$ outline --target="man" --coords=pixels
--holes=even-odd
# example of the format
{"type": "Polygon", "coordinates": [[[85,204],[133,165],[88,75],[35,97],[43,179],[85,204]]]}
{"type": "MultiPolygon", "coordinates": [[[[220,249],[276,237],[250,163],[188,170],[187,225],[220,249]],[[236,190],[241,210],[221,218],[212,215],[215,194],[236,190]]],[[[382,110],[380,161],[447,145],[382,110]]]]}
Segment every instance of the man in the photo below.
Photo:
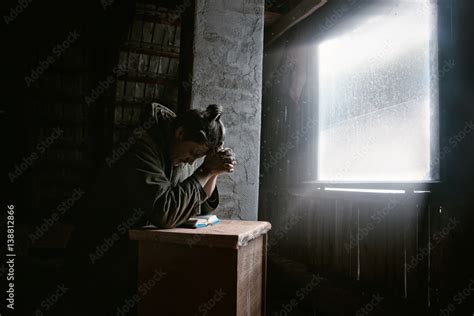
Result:
{"type": "Polygon", "coordinates": [[[131,139],[134,145],[106,169],[99,178],[94,189],[80,209],[79,220],[68,249],[66,272],[72,289],[73,303],[73,312],[100,315],[115,314],[118,309],[135,295],[137,247],[128,240],[128,230],[150,224],[163,228],[170,228],[178,226],[194,215],[207,214],[215,210],[219,202],[219,194],[216,185],[217,178],[220,174],[234,171],[236,160],[231,148],[223,148],[225,129],[221,121],[222,107],[217,105],[209,105],[205,111],[191,110],[178,117],[164,106],[154,103],[152,108],[151,119],[144,119],[141,128],[137,129],[131,139]],[[196,159],[206,156],[201,166],[197,167],[196,159]]]}

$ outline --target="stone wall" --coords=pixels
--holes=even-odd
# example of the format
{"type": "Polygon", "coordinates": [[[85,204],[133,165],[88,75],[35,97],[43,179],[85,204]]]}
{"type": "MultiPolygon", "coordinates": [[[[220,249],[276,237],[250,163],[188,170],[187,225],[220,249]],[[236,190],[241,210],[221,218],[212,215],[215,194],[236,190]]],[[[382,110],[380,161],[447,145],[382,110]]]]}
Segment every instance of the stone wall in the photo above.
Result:
{"type": "Polygon", "coordinates": [[[221,202],[217,215],[227,218],[251,220],[257,219],[258,211],[259,164],[260,154],[261,100],[264,12],[264,0],[197,0],[195,9],[194,52],[191,103],[191,108],[204,108],[209,104],[215,103],[224,106],[223,120],[227,130],[225,145],[234,149],[238,164],[233,174],[220,175],[218,185],[221,195],[221,202]]]}

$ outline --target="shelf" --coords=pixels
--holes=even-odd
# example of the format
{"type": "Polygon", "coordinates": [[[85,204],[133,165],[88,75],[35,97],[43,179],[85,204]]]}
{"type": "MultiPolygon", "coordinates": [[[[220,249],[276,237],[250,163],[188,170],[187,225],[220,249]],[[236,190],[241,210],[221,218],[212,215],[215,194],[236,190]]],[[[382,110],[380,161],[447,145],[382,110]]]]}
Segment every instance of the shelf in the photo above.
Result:
{"type": "Polygon", "coordinates": [[[147,43],[139,42],[133,42],[129,41],[121,47],[121,50],[128,52],[138,53],[143,54],[157,56],[161,56],[171,58],[179,59],[180,55],[178,47],[178,52],[168,51],[164,51],[162,45],[155,45],[147,43]]]}

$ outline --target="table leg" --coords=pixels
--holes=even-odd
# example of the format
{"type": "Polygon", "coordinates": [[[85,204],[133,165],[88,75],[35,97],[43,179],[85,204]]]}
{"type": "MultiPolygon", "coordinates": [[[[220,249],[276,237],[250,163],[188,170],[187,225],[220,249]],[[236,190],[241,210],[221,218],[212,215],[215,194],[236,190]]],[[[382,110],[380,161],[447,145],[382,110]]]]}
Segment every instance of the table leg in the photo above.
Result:
{"type": "Polygon", "coordinates": [[[263,255],[262,262],[262,310],[262,316],[266,316],[266,289],[267,269],[267,242],[268,234],[264,234],[263,237],[263,247],[262,251],[263,255]]]}

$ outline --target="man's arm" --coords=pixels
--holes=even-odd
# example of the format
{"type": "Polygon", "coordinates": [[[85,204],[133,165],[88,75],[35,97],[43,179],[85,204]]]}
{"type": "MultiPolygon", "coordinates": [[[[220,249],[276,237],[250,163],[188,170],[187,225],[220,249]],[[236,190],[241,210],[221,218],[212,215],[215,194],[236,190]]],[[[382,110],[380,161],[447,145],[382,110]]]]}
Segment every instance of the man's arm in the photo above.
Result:
{"type": "Polygon", "coordinates": [[[142,208],[145,212],[148,220],[160,228],[171,228],[179,225],[191,217],[199,213],[200,203],[206,196],[200,184],[195,177],[191,176],[186,179],[177,185],[173,186],[164,171],[164,158],[154,151],[152,147],[140,140],[129,154],[129,158],[125,163],[127,192],[129,191],[129,199],[133,199],[133,205],[142,208]]]}
{"type": "Polygon", "coordinates": [[[205,215],[209,214],[216,209],[219,203],[219,195],[218,190],[216,184],[218,175],[214,174],[209,176],[205,171],[198,168],[193,176],[197,179],[199,183],[201,183],[202,188],[202,192],[205,192],[205,197],[202,201],[201,206],[201,210],[200,215],[205,215]]]}
{"type": "Polygon", "coordinates": [[[216,183],[218,175],[215,175],[207,182],[204,188],[204,189],[208,195],[208,197],[205,202],[201,204],[201,215],[206,215],[212,213],[217,207],[219,203],[219,195],[216,183]]]}
{"type": "Polygon", "coordinates": [[[213,175],[215,176],[210,177],[208,181],[204,186],[203,188],[206,193],[208,198],[211,197],[212,194],[216,186],[217,179],[217,175],[213,175]]]}
{"type": "Polygon", "coordinates": [[[235,156],[233,152],[230,148],[222,148],[218,151],[215,151],[208,155],[206,157],[202,165],[194,172],[193,176],[201,185],[201,190],[203,198],[200,200],[205,201],[201,205],[201,214],[208,214],[217,208],[219,201],[219,196],[216,184],[218,174],[225,172],[234,172],[235,156]]]}

